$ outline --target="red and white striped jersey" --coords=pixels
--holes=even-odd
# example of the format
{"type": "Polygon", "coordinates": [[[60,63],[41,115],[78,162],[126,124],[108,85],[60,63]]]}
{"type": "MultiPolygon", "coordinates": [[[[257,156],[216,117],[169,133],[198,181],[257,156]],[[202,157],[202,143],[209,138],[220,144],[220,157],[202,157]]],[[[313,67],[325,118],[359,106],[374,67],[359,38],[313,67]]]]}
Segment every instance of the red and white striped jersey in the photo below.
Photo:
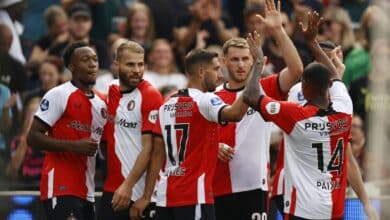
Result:
{"type": "Polygon", "coordinates": [[[266,96],[262,96],[260,101],[259,110],[265,119],[274,122],[284,131],[285,151],[284,160],[285,166],[284,170],[285,178],[284,211],[288,214],[308,219],[332,219],[342,217],[344,212],[345,194],[346,181],[347,177],[346,162],[346,149],[350,134],[352,118],[352,102],[344,84],[340,82],[335,82],[330,91],[330,96],[333,104],[326,110],[320,109],[316,106],[308,105],[303,106],[297,103],[285,102],[280,102],[272,99],[266,96]]]}
{"type": "MultiPolygon", "coordinates": [[[[48,136],[62,140],[77,140],[88,137],[100,141],[107,116],[107,111],[105,102],[97,93],[92,97],[87,96],[70,82],[67,82],[48,91],[43,98],[41,102],[40,107],[35,116],[39,120],[51,127],[48,136]]],[[[95,166],[95,156],[90,157],[71,152],[46,152],[42,170],[41,185],[41,199],[44,200],[63,195],[72,195],[93,202],[95,186],[94,182],[95,166]]]]}
{"type": "MultiPolygon", "coordinates": [[[[276,163],[276,169],[274,179],[273,181],[272,192],[271,196],[273,197],[274,196],[283,195],[284,175],[284,142],[283,137],[280,143],[279,151],[276,163]]],[[[291,102],[295,102],[300,104],[304,104],[306,101],[301,90],[301,83],[296,83],[289,91],[287,100],[291,102]]]]}
{"type": "MultiPolygon", "coordinates": [[[[108,115],[108,119],[104,131],[104,135],[107,142],[107,175],[104,187],[104,191],[109,192],[114,192],[119,187],[129,174],[134,165],[136,160],[142,149],[142,134],[152,133],[153,127],[157,118],[158,110],[162,103],[162,97],[158,90],[153,87],[150,83],[144,80],[134,90],[123,92],[120,91],[118,80],[114,80],[109,87],[107,103],[108,115]]],[[[141,197],[143,193],[145,185],[145,173],[133,187],[132,200],[134,201],[141,197]]]]}
{"type": "MultiPolygon", "coordinates": [[[[229,123],[228,125],[220,127],[220,135],[219,142],[224,143],[234,148],[235,154],[232,160],[228,163],[218,160],[213,185],[214,195],[218,196],[257,189],[268,191],[268,181],[270,166],[269,162],[270,158],[270,149],[271,123],[266,121],[254,110],[249,108],[246,114],[240,122],[234,123],[229,123]]],[[[278,100],[282,99],[283,95],[279,88],[278,82],[279,78],[277,74],[261,79],[260,82],[266,94],[278,100]]],[[[239,98],[244,88],[233,90],[226,88],[225,84],[217,89],[216,93],[226,104],[233,104],[235,100],[239,98]]]]}
{"type": "Polygon", "coordinates": [[[165,144],[166,160],[161,172],[157,187],[157,206],[168,207],[202,204],[212,204],[214,201],[212,186],[217,157],[218,147],[218,122],[220,122],[220,113],[226,105],[219,97],[212,93],[205,93],[199,90],[192,88],[181,90],[165,102],[159,109],[159,114],[154,131],[155,135],[162,135],[165,144]]]}

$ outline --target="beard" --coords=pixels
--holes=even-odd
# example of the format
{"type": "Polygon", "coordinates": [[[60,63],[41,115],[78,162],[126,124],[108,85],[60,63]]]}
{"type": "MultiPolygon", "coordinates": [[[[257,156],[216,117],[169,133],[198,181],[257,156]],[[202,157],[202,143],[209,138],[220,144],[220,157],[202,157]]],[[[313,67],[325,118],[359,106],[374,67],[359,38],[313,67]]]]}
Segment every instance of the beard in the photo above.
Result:
{"type": "Polygon", "coordinates": [[[126,73],[124,73],[119,67],[118,70],[118,76],[120,84],[124,86],[129,89],[132,89],[138,87],[138,86],[142,80],[142,77],[140,77],[139,81],[137,83],[133,83],[132,84],[131,79],[130,77],[126,77],[126,73]]]}
{"type": "Polygon", "coordinates": [[[79,79],[80,83],[87,86],[94,86],[96,84],[96,80],[91,80],[79,79]]]}

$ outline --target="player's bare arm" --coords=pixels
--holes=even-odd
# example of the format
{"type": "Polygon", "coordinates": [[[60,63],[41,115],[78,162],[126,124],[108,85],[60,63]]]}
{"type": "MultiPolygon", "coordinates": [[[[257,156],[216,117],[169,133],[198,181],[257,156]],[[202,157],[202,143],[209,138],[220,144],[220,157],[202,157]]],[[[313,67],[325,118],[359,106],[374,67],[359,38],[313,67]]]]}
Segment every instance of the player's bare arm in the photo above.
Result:
{"type": "Polygon", "coordinates": [[[348,180],[352,188],[355,192],[362,203],[367,216],[369,220],[375,220],[379,219],[374,209],[370,203],[368,196],[364,187],[364,185],[359,167],[355,159],[351,149],[351,145],[352,144],[348,143],[347,150],[347,166],[348,170],[347,175],[348,180]]]}
{"type": "Polygon", "coordinates": [[[142,197],[137,200],[131,207],[130,212],[131,219],[136,220],[143,218],[143,212],[150,202],[158,175],[161,168],[165,159],[165,150],[163,138],[160,136],[154,136],[153,141],[152,152],[149,165],[147,172],[144,191],[142,197]]]}
{"type": "Polygon", "coordinates": [[[316,38],[318,34],[318,30],[323,20],[323,19],[318,13],[314,11],[315,12],[308,12],[307,15],[307,25],[308,26],[304,27],[302,22],[299,23],[299,26],[308,46],[312,52],[314,57],[316,61],[325,65],[330,71],[332,75],[331,74],[331,79],[341,79],[335,66],[320,46],[316,38]]]}
{"type": "Polygon", "coordinates": [[[259,37],[257,32],[252,33],[254,34],[250,34],[247,38],[248,43],[250,46],[250,51],[254,59],[254,64],[251,71],[250,75],[249,80],[243,94],[244,100],[246,104],[247,104],[254,109],[257,109],[258,102],[260,94],[261,95],[263,95],[261,90],[260,87],[259,79],[260,79],[264,64],[264,59],[263,52],[261,46],[259,46],[259,40],[258,42],[259,37]]]}
{"type": "Polygon", "coordinates": [[[142,144],[143,148],[138,156],[134,165],[129,174],[122,184],[118,188],[114,193],[112,202],[112,206],[115,211],[123,209],[129,207],[132,194],[132,190],[134,186],[138,181],[146,170],[149,164],[150,159],[152,151],[152,145],[153,139],[152,134],[142,134],[142,144]]]}
{"type": "Polygon", "coordinates": [[[287,67],[280,72],[279,82],[282,92],[288,92],[291,87],[298,82],[303,72],[303,65],[298,53],[293,43],[283,28],[281,14],[280,10],[281,6],[280,0],[278,1],[277,8],[273,0],[265,0],[265,18],[258,14],[257,16],[260,20],[266,27],[270,35],[275,39],[280,50],[287,67]]]}
{"type": "Polygon", "coordinates": [[[61,140],[50,137],[45,134],[52,128],[47,125],[36,118],[34,118],[30,131],[27,137],[27,143],[31,146],[41,150],[52,151],[58,151],[56,152],[65,151],[69,151],[77,153],[88,156],[94,156],[98,148],[98,142],[89,137],[74,141],[70,140],[61,140]]]}

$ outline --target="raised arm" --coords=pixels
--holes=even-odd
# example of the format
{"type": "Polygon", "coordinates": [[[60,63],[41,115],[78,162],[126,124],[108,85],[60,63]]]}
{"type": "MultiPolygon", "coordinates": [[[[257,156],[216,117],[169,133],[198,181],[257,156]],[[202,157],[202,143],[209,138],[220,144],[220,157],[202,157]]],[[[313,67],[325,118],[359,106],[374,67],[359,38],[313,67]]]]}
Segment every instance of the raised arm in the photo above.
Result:
{"type": "Polygon", "coordinates": [[[301,30],[304,37],[308,46],[313,54],[314,57],[316,61],[325,65],[330,70],[331,74],[332,74],[331,79],[341,79],[335,66],[326,54],[322,49],[316,39],[318,33],[318,29],[322,22],[323,18],[319,16],[320,15],[316,12],[308,12],[307,15],[307,26],[305,29],[302,22],[299,23],[300,30],[301,30]]]}
{"type": "Polygon", "coordinates": [[[298,52],[293,43],[283,28],[281,14],[280,10],[281,4],[279,0],[276,8],[274,0],[265,0],[265,18],[260,15],[256,15],[266,27],[270,35],[276,40],[278,47],[281,51],[284,60],[287,66],[288,67],[281,71],[279,79],[280,89],[284,92],[288,92],[291,87],[297,83],[301,76],[303,72],[303,65],[298,53],[298,52]]]}
{"type": "Polygon", "coordinates": [[[247,38],[248,43],[250,46],[250,50],[254,60],[254,64],[251,71],[250,75],[249,80],[243,94],[244,102],[254,109],[258,109],[258,103],[259,97],[260,95],[264,95],[262,89],[260,89],[261,83],[260,85],[259,81],[263,68],[264,64],[264,60],[263,53],[260,43],[260,38],[259,34],[255,31],[253,35],[251,33],[247,38]]]}

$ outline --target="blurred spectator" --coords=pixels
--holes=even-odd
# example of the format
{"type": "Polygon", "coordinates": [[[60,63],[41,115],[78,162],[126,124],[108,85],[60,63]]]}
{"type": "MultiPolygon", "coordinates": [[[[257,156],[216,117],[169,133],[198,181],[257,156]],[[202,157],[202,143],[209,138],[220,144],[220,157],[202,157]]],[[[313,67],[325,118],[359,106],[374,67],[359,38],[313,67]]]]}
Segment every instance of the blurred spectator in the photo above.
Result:
{"type": "Polygon", "coordinates": [[[170,41],[173,41],[173,35],[172,31],[177,22],[179,17],[184,17],[184,15],[188,14],[188,6],[187,1],[179,0],[143,0],[144,3],[148,5],[152,12],[154,20],[155,26],[155,38],[164,38],[170,41]]]}
{"type": "Polygon", "coordinates": [[[23,53],[19,37],[23,31],[23,27],[21,23],[25,6],[25,0],[2,0],[0,3],[0,21],[7,25],[11,31],[13,37],[11,46],[9,50],[9,54],[23,64],[25,64],[26,60],[23,53]]]}
{"type": "Polygon", "coordinates": [[[353,23],[354,29],[357,29],[359,26],[359,21],[364,11],[369,5],[370,1],[368,0],[343,0],[345,1],[340,1],[340,6],[341,6],[347,11],[350,16],[353,23]]]}
{"type": "Polygon", "coordinates": [[[178,25],[174,28],[173,32],[176,44],[179,50],[183,54],[187,51],[194,47],[196,42],[196,33],[202,30],[207,31],[206,46],[213,44],[221,44],[230,38],[238,36],[238,29],[232,25],[226,14],[223,13],[221,4],[221,0],[214,0],[210,1],[206,0],[195,0],[193,4],[190,7],[191,16],[183,18],[179,18],[178,25]]]}
{"type": "Polygon", "coordinates": [[[148,70],[144,73],[144,79],[148,81],[155,87],[160,90],[164,89],[164,87],[168,87],[177,89],[181,89],[187,87],[187,79],[185,75],[177,72],[176,66],[173,53],[171,46],[167,40],[163,39],[156,39],[152,44],[149,53],[147,57],[147,66],[148,70]]]}
{"type": "Polygon", "coordinates": [[[6,144],[6,137],[9,133],[9,129],[11,128],[11,119],[12,115],[10,107],[8,103],[7,103],[11,96],[10,95],[10,90],[4,85],[0,83],[0,110],[1,108],[0,115],[0,123],[1,121],[0,130],[0,160],[5,159],[6,151],[7,153],[6,144]]]}
{"type": "Polygon", "coordinates": [[[39,71],[40,87],[26,93],[25,95],[24,102],[25,106],[34,98],[42,98],[45,93],[56,86],[59,85],[60,81],[60,76],[62,72],[63,68],[63,64],[61,60],[55,57],[49,57],[40,64],[39,71]]]}
{"type": "Polygon", "coordinates": [[[8,26],[0,22],[0,82],[6,86],[10,89],[12,94],[19,92],[20,93],[24,91],[24,84],[26,79],[26,75],[25,70],[22,64],[12,56],[8,53],[11,46],[13,41],[12,42],[13,36],[11,30],[8,26]]]}
{"type": "Polygon", "coordinates": [[[356,159],[356,160],[359,165],[363,177],[365,176],[364,163],[365,152],[364,148],[366,141],[366,136],[363,125],[363,121],[359,115],[358,114],[354,114],[352,121],[351,133],[352,137],[351,141],[351,149],[353,154],[356,159]]]}
{"type": "Polygon", "coordinates": [[[154,28],[154,22],[152,14],[148,6],[142,3],[136,3],[132,4],[129,8],[129,13],[127,17],[127,23],[125,32],[123,36],[128,39],[136,42],[142,45],[145,49],[149,49],[151,44],[154,39],[155,32],[154,28]]]}
{"type": "Polygon", "coordinates": [[[322,26],[323,33],[326,40],[331,40],[337,44],[342,46],[344,58],[344,62],[346,66],[346,70],[344,75],[343,80],[347,87],[349,87],[351,82],[356,79],[367,74],[369,69],[369,57],[366,51],[356,44],[355,40],[355,36],[352,27],[352,23],[350,18],[348,14],[344,9],[337,7],[327,8],[324,12],[324,23],[322,26]]]}
{"type": "Polygon", "coordinates": [[[351,98],[353,102],[353,108],[355,112],[362,117],[363,121],[367,124],[367,118],[368,114],[374,114],[378,111],[390,111],[390,90],[390,78],[388,72],[388,66],[383,64],[384,61],[390,57],[390,48],[389,39],[383,38],[374,41],[371,47],[370,53],[372,62],[372,66],[371,70],[369,74],[352,82],[350,88],[350,92],[351,98]],[[380,85],[384,85],[388,90],[385,94],[371,94],[369,88],[369,84],[373,88],[380,85]]]}
{"type": "Polygon", "coordinates": [[[31,54],[29,62],[37,61],[35,62],[41,62],[47,57],[49,48],[54,45],[62,43],[67,41],[69,36],[68,25],[68,18],[66,12],[59,6],[53,5],[46,9],[44,14],[45,20],[48,30],[48,34],[40,38],[35,44],[32,50],[31,54]]]}
{"type": "Polygon", "coordinates": [[[41,98],[37,97],[31,99],[27,105],[25,110],[24,119],[22,130],[20,136],[15,136],[11,142],[11,159],[7,167],[6,171],[6,175],[14,179],[21,175],[21,179],[25,181],[40,180],[42,167],[44,159],[44,152],[28,146],[26,140],[26,136],[31,126],[33,117],[36,111],[38,110],[41,98]]]}
{"type": "Polygon", "coordinates": [[[53,55],[58,57],[62,57],[62,54],[67,45],[76,41],[83,41],[89,43],[90,46],[96,50],[98,56],[99,64],[99,69],[109,69],[110,65],[110,60],[106,46],[102,43],[96,40],[91,39],[89,35],[92,27],[91,12],[87,4],[81,3],[74,3],[69,10],[69,31],[70,35],[68,41],[54,45],[53,47],[49,49],[49,55],[53,55]]]}
{"type": "MultiPolygon", "coordinates": [[[[117,79],[118,77],[118,69],[117,65],[111,65],[111,72],[107,72],[103,73],[97,77],[96,82],[94,88],[101,93],[105,95],[109,94],[108,93],[109,86],[112,80],[117,79]]],[[[110,51],[110,53],[114,59],[115,58],[117,49],[120,45],[128,40],[124,38],[120,38],[116,40],[115,41],[111,46],[110,51]]]]}
{"type": "Polygon", "coordinates": [[[260,14],[264,16],[263,4],[251,4],[245,9],[244,14],[244,31],[240,33],[242,37],[247,37],[248,33],[254,33],[252,32],[256,31],[259,33],[261,37],[265,38],[266,33],[265,32],[266,30],[264,25],[256,15],[260,14]]]}

